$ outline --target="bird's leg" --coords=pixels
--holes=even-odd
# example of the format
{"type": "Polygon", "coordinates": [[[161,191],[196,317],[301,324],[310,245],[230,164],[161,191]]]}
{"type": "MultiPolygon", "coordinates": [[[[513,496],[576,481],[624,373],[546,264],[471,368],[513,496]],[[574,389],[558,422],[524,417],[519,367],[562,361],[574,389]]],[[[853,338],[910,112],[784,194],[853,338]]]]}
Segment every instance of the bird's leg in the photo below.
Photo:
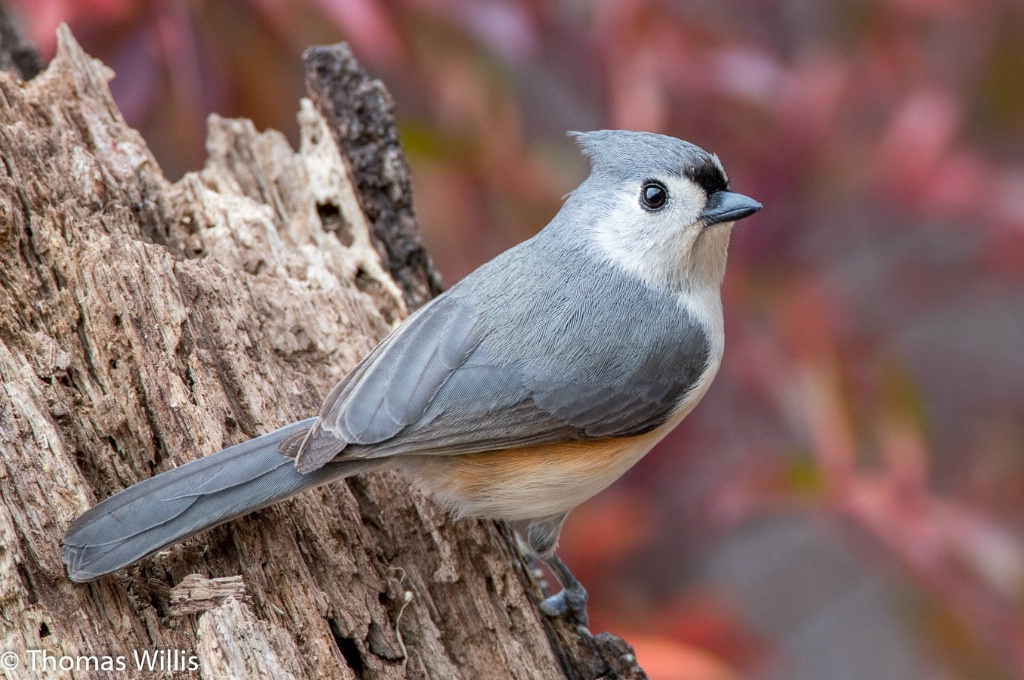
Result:
{"type": "Polygon", "coordinates": [[[541,602],[540,608],[546,615],[554,617],[568,614],[584,627],[588,626],[588,617],[586,609],[588,595],[585,589],[555,552],[562,526],[567,514],[563,514],[535,521],[528,528],[528,542],[533,553],[545,563],[562,586],[562,590],[541,602]]]}

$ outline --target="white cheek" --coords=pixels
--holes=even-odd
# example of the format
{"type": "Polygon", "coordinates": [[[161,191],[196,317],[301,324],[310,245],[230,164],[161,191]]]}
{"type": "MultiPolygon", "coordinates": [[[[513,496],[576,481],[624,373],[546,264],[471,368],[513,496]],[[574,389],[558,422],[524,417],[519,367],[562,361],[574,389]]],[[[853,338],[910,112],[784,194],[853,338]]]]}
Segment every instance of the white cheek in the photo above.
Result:
{"type": "Polygon", "coordinates": [[[638,187],[625,188],[607,196],[607,207],[598,223],[593,225],[594,244],[601,256],[653,285],[674,287],[685,282],[689,265],[689,253],[701,228],[697,221],[706,201],[703,191],[688,180],[677,179],[666,183],[671,202],[661,211],[648,211],[640,206],[638,187]]]}
{"type": "Polygon", "coordinates": [[[705,206],[707,199],[704,191],[692,182],[685,179],[675,179],[669,183],[668,188],[673,199],[673,219],[684,225],[691,225],[696,223],[705,206]]]}

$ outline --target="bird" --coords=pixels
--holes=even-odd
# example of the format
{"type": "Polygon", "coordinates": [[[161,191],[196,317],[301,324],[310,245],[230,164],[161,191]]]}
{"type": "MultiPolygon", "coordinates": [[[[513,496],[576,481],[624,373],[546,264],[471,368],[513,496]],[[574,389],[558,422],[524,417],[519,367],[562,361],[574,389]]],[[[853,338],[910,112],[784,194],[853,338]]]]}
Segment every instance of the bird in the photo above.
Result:
{"type": "Polygon", "coordinates": [[[725,345],[720,289],[733,225],[760,210],[762,204],[733,190],[717,156],[681,139],[649,132],[603,130],[572,134],[591,170],[543,230],[488,262],[410,315],[358,363],[328,394],[317,415],[148,478],[100,502],[69,524],[60,551],[71,581],[89,581],[128,566],[175,542],[325,483],[374,470],[398,469],[455,518],[472,517],[527,522],[526,543],[562,587],[538,604],[543,613],[587,625],[587,591],[555,552],[563,524],[570,511],[611,484],[677,426],[704,396],[720,366],[725,345]]]}

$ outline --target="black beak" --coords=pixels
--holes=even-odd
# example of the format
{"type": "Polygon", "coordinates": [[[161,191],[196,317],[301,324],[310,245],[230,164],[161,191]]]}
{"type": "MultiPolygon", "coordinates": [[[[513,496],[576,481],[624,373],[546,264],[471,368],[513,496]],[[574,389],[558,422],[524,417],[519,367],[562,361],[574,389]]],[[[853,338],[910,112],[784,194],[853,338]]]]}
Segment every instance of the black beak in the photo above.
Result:
{"type": "Polygon", "coordinates": [[[749,216],[759,211],[763,207],[760,203],[744,195],[727,191],[716,191],[709,196],[704,210],[701,215],[706,226],[727,222],[733,222],[749,216]]]}

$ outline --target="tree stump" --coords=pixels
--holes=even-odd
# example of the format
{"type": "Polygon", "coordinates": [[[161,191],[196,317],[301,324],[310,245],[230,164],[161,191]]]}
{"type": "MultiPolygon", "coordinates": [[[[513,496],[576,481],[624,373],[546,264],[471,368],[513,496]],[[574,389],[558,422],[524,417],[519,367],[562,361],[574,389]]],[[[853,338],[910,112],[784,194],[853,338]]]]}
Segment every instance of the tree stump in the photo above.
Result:
{"type": "Polygon", "coordinates": [[[69,662],[79,677],[334,678],[643,678],[627,644],[610,635],[593,636],[538,613],[540,589],[507,525],[491,522],[452,522],[395,473],[372,474],[329,485],[193,538],[115,574],[81,586],[69,582],[59,558],[59,541],[67,525],[87,507],[143,478],[313,414],[331,387],[405,315],[439,289],[416,233],[406,168],[384,87],[361,71],[344,46],[311,49],[306,60],[312,100],[300,104],[301,145],[297,152],[275,131],[257,132],[249,121],[210,117],[206,167],[169,183],[138,133],[126,125],[107,89],[111,71],[84,53],[66,28],[60,29],[57,58],[29,82],[0,72],[0,561],[0,652],[15,652],[18,668],[1,659],[8,677],[66,677],[69,662]]]}

